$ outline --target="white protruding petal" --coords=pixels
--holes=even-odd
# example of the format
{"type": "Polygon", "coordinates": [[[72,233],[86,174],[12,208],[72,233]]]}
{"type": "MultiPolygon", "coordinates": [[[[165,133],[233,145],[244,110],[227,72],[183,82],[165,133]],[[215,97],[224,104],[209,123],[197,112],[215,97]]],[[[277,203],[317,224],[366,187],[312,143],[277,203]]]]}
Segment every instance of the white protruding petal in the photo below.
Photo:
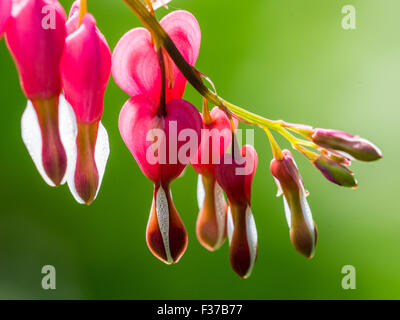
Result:
{"type": "Polygon", "coordinates": [[[95,159],[96,165],[98,172],[98,177],[99,177],[97,190],[96,193],[96,198],[99,191],[101,185],[105,170],[108,158],[110,153],[109,140],[107,132],[105,128],[100,121],[99,124],[98,133],[95,150],[95,159]]]}
{"type": "Polygon", "coordinates": [[[309,230],[313,238],[313,243],[314,241],[315,235],[314,224],[310,207],[306,198],[306,195],[303,189],[300,194],[300,198],[302,213],[306,223],[307,227],[309,230]]]}
{"type": "Polygon", "coordinates": [[[234,229],[233,219],[232,216],[231,209],[232,208],[228,207],[227,218],[227,231],[229,242],[230,245],[231,243],[232,237],[234,229]]]}
{"type": "Polygon", "coordinates": [[[246,276],[249,276],[251,273],[256,259],[257,253],[257,233],[255,221],[250,206],[248,206],[246,210],[246,229],[248,245],[249,245],[250,257],[251,258],[249,270],[247,271],[246,276]]]}
{"type": "Polygon", "coordinates": [[[23,141],[37,169],[44,180],[47,184],[51,186],[56,186],[52,181],[47,175],[44,169],[42,159],[42,138],[41,131],[37,115],[32,103],[28,100],[26,108],[22,116],[21,123],[21,132],[23,141]]]}
{"type": "Polygon", "coordinates": [[[292,214],[289,206],[285,197],[286,196],[283,196],[284,208],[286,218],[289,228],[290,229],[292,225],[291,222],[291,216],[292,214]]]}
{"type": "Polygon", "coordinates": [[[59,128],[60,138],[65,150],[67,158],[67,166],[66,173],[62,181],[62,185],[67,181],[71,174],[73,174],[75,170],[77,155],[76,141],[77,133],[77,127],[75,115],[73,110],[70,104],[65,100],[64,95],[60,95],[59,102],[59,128]]]}
{"type": "Polygon", "coordinates": [[[278,191],[277,192],[276,197],[278,197],[282,195],[283,193],[281,185],[279,181],[279,180],[274,177],[274,180],[277,186],[278,191]]]}
{"type": "Polygon", "coordinates": [[[152,4],[154,10],[156,10],[161,7],[163,6],[167,8],[167,4],[173,0],[151,0],[152,4]]]}
{"type": "Polygon", "coordinates": [[[156,197],[156,209],[157,219],[159,227],[161,233],[166,254],[167,260],[171,264],[173,261],[170,250],[169,241],[169,212],[168,201],[164,190],[162,186],[160,186],[157,192],[156,197]]]}
{"type": "Polygon", "coordinates": [[[197,196],[198,206],[200,210],[203,207],[205,198],[205,191],[204,186],[202,180],[202,175],[200,174],[198,175],[197,192],[197,196]]]}
{"type": "Polygon", "coordinates": [[[225,213],[226,203],[223,191],[222,189],[217,182],[215,182],[214,193],[216,218],[218,227],[218,239],[216,245],[218,247],[220,246],[223,240],[223,238],[225,230],[226,218],[225,213]]]}

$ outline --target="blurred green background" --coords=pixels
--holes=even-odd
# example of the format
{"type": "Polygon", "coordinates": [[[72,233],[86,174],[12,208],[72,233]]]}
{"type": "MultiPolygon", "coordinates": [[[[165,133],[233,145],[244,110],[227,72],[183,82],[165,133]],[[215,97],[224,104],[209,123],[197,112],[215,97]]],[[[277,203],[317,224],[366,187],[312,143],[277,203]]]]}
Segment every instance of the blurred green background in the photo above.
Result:
{"type": "MultiPolygon", "coordinates": [[[[191,11],[197,18],[202,28],[202,45],[197,67],[214,80],[221,96],[236,104],[270,118],[310,124],[316,127],[336,128],[360,135],[375,142],[384,151],[384,159],[375,163],[353,163],[359,182],[358,190],[343,189],[329,183],[299,154],[295,155],[310,195],[309,200],[319,231],[319,241],[315,258],[309,261],[300,256],[291,246],[281,198],[275,198],[276,188],[269,171],[271,152],[263,133],[257,129],[255,143],[259,156],[259,166],[254,180],[252,204],[259,236],[259,257],[252,275],[248,280],[240,280],[230,268],[227,242],[218,252],[208,253],[198,242],[195,235],[195,223],[197,214],[196,189],[197,176],[192,168],[172,185],[175,204],[185,223],[189,236],[188,250],[177,265],[167,266],[152,256],[145,243],[145,231],[152,198],[152,184],[142,174],[120,137],[117,125],[119,111],[128,97],[111,79],[106,94],[103,122],[110,136],[111,152],[99,197],[90,208],[77,204],[66,186],[54,189],[47,186],[37,172],[22,142],[20,131],[20,120],[27,101],[21,91],[13,62],[2,39],[0,46],[0,95],[2,108],[0,176],[0,299],[61,299],[309,299],[400,299],[399,212],[397,201],[400,189],[398,134],[400,78],[399,1],[395,0],[234,0],[173,0],[169,10],[180,8],[191,11]],[[57,271],[57,289],[46,291],[41,288],[41,267],[47,264],[54,265],[57,271]],[[345,31],[341,26],[341,8],[347,4],[355,5],[357,12],[357,29],[345,31]],[[349,264],[355,266],[357,273],[357,290],[343,290],[341,268],[349,264]]],[[[116,0],[88,0],[88,7],[112,48],[126,31],[141,24],[125,4],[116,0]]],[[[200,108],[202,98],[189,86],[185,97],[200,108]]],[[[73,0],[60,1],[68,12],[73,0]]],[[[159,18],[169,12],[165,9],[159,9],[159,18]]]]}

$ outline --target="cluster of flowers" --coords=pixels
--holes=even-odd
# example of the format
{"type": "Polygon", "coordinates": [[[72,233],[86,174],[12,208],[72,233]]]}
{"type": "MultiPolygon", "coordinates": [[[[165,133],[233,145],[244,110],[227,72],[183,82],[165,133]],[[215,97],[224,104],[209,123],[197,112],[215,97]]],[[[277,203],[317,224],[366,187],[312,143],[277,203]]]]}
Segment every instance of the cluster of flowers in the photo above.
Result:
{"type": "Polygon", "coordinates": [[[101,122],[104,94],[111,71],[111,52],[104,37],[97,28],[93,16],[81,10],[79,0],[73,3],[68,19],[61,5],[55,0],[1,0],[0,32],[5,34],[6,42],[18,69],[22,90],[29,100],[21,121],[23,140],[40,174],[49,185],[56,186],[67,182],[72,193],[78,202],[89,204],[95,199],[101,183],[109,153],[108,135],[101,122]]]}
{"type": "Polygon", "coordinates": [[[1,0],[0,32],[5,31],[7,44],[18,68],[22,88],[29,101],[22,119],[23,139],[39,171],[48,184],[59,185],[66,181],[78,202],[90,204],[96,197],[103,175],[109,152],[107,133],[101,123],[104,93],[111,70],[116,83],[131,97],[122,108],[119,118],[119,128],[122,138],[144,174],[154,185],[153,201],[146,231],[147,244],[153,254],[167,264],[176,263],[185,252],[188,241],[187,232],[172,199],[170,186],[190,162],[199,175],[197,190],[199,210],[196,229],[198,241],[210,251],[220,248],[228,236],[231,266],[239,276],[245,278],[250,275],[257,257],[257,231],[251,208],[251,188],[258,161],[256,149],[250,145],[240,146],[236,138],[238,120],[257,125],[266,131],[275,158],[271,161],[270,169],[278,187],[278,195],[282,195],[292,244],[300,253],[309,258],[313,257],[317,239],[317,230],[306,199],[308,194],[292,155],[289,150],[281,150],[271,134],[271,128],[287,138],[294,148],[303,153],[328,180],[342,186],[355,187],[357,183],[348,168],[352,159],[371,161],[381,158],[380,150],[367,140],[337,130],[317,129],[307,126],[265,119],[233,105],[209,92],[202,83],[202,74],[193,67],[199,55],[201,36],[199,24],[192,14],[182,10],[171,12],[158,23],[153,10],[169,1],[145,1],[147,7],[139,0],[125,0],[148,28],[135,28],[126,33],[117,44],[112,55],[92,16],[86,12],[86,1],[74,2],[68,20],[57,0],[1,0]],[[182,99],[188,80],[204,97],[202,114],[189,102],[182,99]],[[57,26],[53,28],[43,28],[43,8],[48,5],[55,7],[57,26]],[[186,146],[187,131],[196,136],[195,145],[186,146]],[[210,113],[207,100],[216,105],[210,113]],[[289,131],[307,139],[296,138],[289,131]]]}

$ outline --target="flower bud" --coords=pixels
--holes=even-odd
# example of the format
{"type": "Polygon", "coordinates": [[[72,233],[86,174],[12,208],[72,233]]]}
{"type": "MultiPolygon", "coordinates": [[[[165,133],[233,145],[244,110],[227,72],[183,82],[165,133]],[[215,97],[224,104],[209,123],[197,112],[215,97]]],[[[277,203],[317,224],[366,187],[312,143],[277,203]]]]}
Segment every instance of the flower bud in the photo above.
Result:
{"type": "Polygon", "coordinates": [[[2,0],[0,3],[0,39],[2,35],[6,26],[6,24],[10,16],[11,12],[12,1],[10,0],[2,0]]]}
{"type": "Polygon", "coordinates": [[[279,160],[275,159],[271,160],[270,168],[278,188],[278,196],[283,194],[284,206],[285,212],[290,231],[290,239],[295,249],[307,258],[312,258],[314,254],[315,248],[317,241],[317,230],[306,198],[307,194],[301,177],[292,155],[289,150],[283,150],[283,159],[279,160]]]}
{"type": "Polygon", "coordinates": [[[251,208],[250,200],[251,196],[251,187],[257,164],[257,154],[254,148],[248,145],[244,146],[239,151],[236,139],[234,139],[233,150],[233,154],[227,153],[222,157],[220,164],[216,165],[215,173],[218,182],[226,193],[229,201],[228,218],[229,221],[227,230],[230,242],[230,262],[233,269],[240,277],[245,278],[249,277],[256,261],[258,248],[257,239],[257,232],[255,223],[251,208]]]}
{"type": "Polygon", "coordinates": [[[231,143],[232,137],[231,125],[229,120],[225,113],[219,107],[214,107],[210,114],[207,124],[203,121],[202,139],[198,150],[195,156],[191,161],[193,167],[199,173],[197,189],[197,196],[199,207],[199,212],[196,225],[196,232],[199,242],[208,250],[213,251],[221,247],[226,237],[226,228],[227,206],[223,192],[216,180],[215,175],[215,168],[221,157],[226,151],[231,143]]]}
{"type": "Polygon", "coordinates": [[[382,154],[379,148],[369,141],[358,136],[354,136],[345,132],[331,129],[315,129],[314,133],[312,137],[313,142],[318,145],[325,148],[344,152],[348,154],[358,160],[365,161],[374,161],[382,158],[382,154]]]}
{"type": "MultiPolygon", "coordinates": [[[[61,96],[60,62],[64,46],[66,32],[65,27],[66,15],[61,5],[55,0],[33,0],[29,1],[13,1],[11,15],[8,20],[5,31],[7,45],[17,66],[22,89],[29,100],[21,121],[22,138],[39,172],[47,183],[52,186],[56,186],[65,182],[68,162],[64,144],[67,133],[63,136],[63,128],[70,127],[67,123],[75,121],[68,105],[61,96]]],[[[8,1],[1,0],[2,5],[8,1]]]]}
{"type": "Polygon", "coordinates": [[[312,161],[314,165],[317,169],[321,171],[325,178],[334,183],[341,186],[354,188],[357,187],[357,182],[352,172],[344,166],[324,156],[320,156],[312,161]]]}
{"type": "Polygon", "coordinates": [[[101,122],[105,90],[111,73],[111,52],[105,39],[97,27],[95,19],[88,13],[84,15],[81,25],[79,25],[79,1],[75,1],[72,7],[67,25],[68,35],[65,42],[65,48],[61,62],[61,75],[66,100],[70,103],[74,111],[77,123],[76,154],[76,163],[68,180],[69,187],[76,200],[80,203],[91,204],[95,199],[100,187],[109,153],[109,144],[107,132],[101,122]]]}

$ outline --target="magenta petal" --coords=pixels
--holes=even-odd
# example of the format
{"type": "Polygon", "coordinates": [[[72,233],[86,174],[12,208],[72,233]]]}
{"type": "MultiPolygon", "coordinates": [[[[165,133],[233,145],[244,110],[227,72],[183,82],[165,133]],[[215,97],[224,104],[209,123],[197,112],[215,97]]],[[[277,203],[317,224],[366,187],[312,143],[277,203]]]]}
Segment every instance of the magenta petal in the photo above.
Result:
{"type": "Polygon", "coordinates": [[[66,32],[65,28],[66,14],[58,1],[52,0],[37,0],[33,1],[13,1],[12,16],[8,21],[6,29],[6,38],[7,44],[17,65],[22,87],[25,94],[30,100],[37,99],[45,99],[59,95],[61,91],[60,70],[60,62],[64,46],[66,32]],[[51,10],[47,11],[47,6],[55,9],[55,15],[53,21],[47,20],[46,12],[51,18],[51,10]],[[55,24],[53,29],[51,25],[52,21],[55,24]]]}
{"type": "MultiPolygon", "coordinates": [[[[113,76],[116,82],[125,92],[131,96],[143,94],[156,103],[159,99],[161,85],[159,64],[150,33],[145,28],[134,28],[123,36],[115,47],[112,59],[112,70],[113,76]]],[[[165,29],[187,62],[192,65],[196,62],[199,53],[201,37],[199,25],[193,15],[185,11],[174,11],[161,20],[161,24],[165,29]]],[[[180,72],[173,62],[171,62],[172,71],[174,76],[172,88],[168,88],[167,82],[167,102],[174,99],[182,98],[186,83],[186,80],[180,72]]]]}
{"type": "Polygon", "coordinates": [[[122,138],[144,174],[155,183],[161,182],[168,183],[180,175],[189,161],[190,155],[185,160],[177,154],[182,151],[182,147],[187,144],[187,139],[179,139],[181,133],[188,132],[193,133],[194,143],[191,145],[195,147],[192,155],[194,155],[200,142],[202,123],[200,115],[196,108],[188,102],[183,100],[173,100],[168,103],[166,107],[166,116],[159,116],[157,113],[157,108],[154,103],[142,95],[131,98],[124,106],[121,111],[119,119],[119,127],[122,138]]]}
{"type": "Polygon", "coordinates": [[[80,27],[67,37],[61,64],[61,70],[64,92],[67,100],[73,108],[78,122],[91,123],[100,119],[103,111],[103,103],[105,90],[107,85],[111,70],[111,54],[109,48],[105,39],[96,26],[95,20],[90,14],[86,14],[80,27]]]}
{"type": "Polygon", "coordinates": [[[11,7],[12,3],[11,0],[1,0],[0,3],[0,37],[1,37],[3,33],[7,22],[10,16],[11,12],[11,7]]]}

